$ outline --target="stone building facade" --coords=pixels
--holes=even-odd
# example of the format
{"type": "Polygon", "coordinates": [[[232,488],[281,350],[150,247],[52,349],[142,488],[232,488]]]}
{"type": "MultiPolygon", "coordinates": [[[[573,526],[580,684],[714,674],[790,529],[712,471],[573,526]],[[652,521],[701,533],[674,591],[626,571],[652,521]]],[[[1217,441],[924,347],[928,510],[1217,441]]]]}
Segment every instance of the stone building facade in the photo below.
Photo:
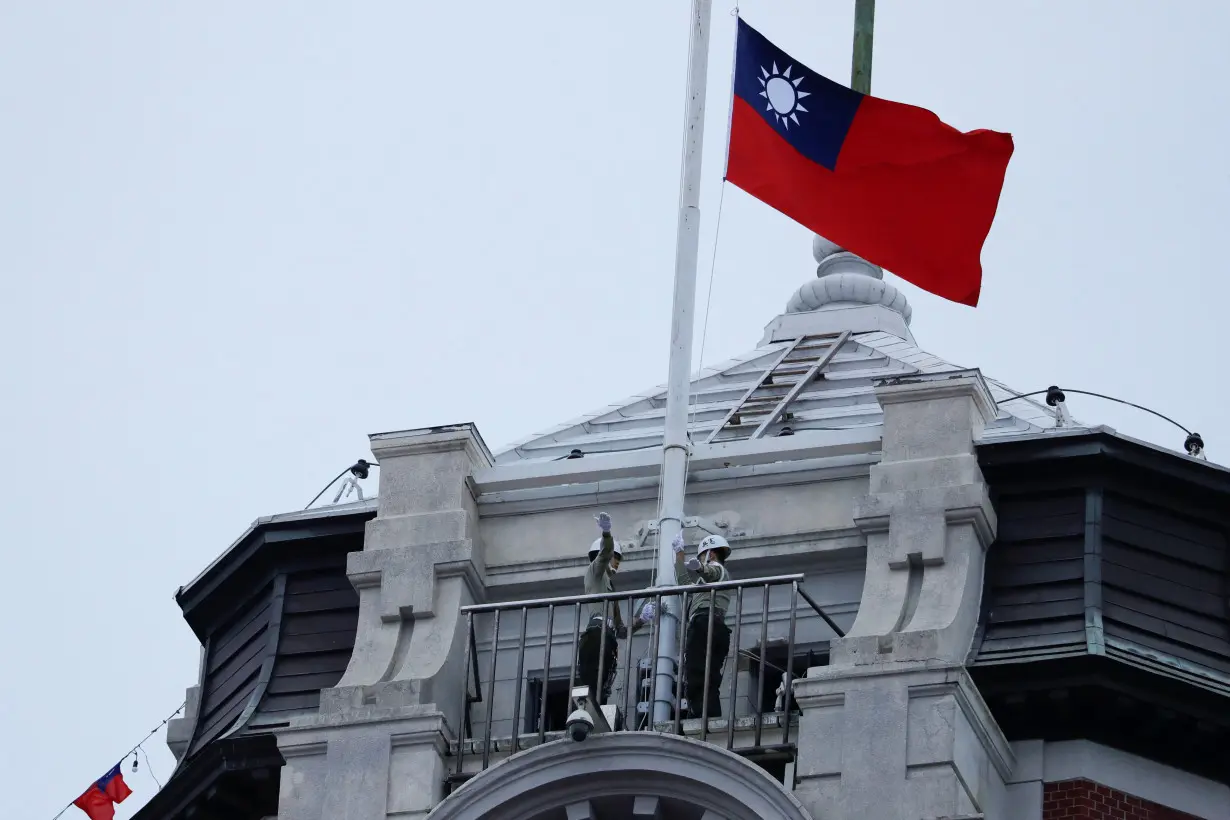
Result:
{"type": "Polygon", "coordinates": [[[616,693],[592,734],[579,742],[563,731],[575,676],[576,606],[596,511],[610,512],[625,550],[618,589],[629,595],[648,586],[654,561],[664,390],[658,387],[493,453],[472,424],[454,424],[371,436],[380,477],[378,498],[262,519],[176,597],[202,643],[201,675],[167,738],[181,763],[166,787],[138,818],[276,817],[281,820],[683,818],[862,820],[1230,817],[1230,472],[1204,460],[1073,422],[1065,411],[922,351],[909,331],[910,306],[876,268],[840,249],[817,242],[818,276],[798,292],[751,353],[700,372],[693,383],[687,531],[689,543],[718,532],[733,546],[735,649],[712,663],[724,669],[722,718],[650,721],[651,700],[681,707],[678,692],[659,691],[642,669],[655,655],[652,633],[620,640],[616,693]]]}

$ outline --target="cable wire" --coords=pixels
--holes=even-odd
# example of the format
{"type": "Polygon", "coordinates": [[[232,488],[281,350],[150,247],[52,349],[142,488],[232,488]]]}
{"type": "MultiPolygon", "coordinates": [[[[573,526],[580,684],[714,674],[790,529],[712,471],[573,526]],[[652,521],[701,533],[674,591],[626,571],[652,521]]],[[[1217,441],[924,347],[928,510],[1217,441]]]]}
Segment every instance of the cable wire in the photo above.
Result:
{"type": "Polygon", "coordinates": [[[716,258],[719,245],[721,224],[724,202],[724,196],[726,188],[725,180],[723,180],[720,191],[718,209],[715,227],[715,234],[711,257],[711,266],[702,329],[701,342],[699,347],[698,370],[702,370],[704,365],[704,358],[712,297],[715,274],[716,258]]]}
{"type": "MultiPolygon", "coordinates": [[[[335,483],[349,472],[353,472],[359,468],[379,467],[379,462],[370,462],[360,458],[359,461],[343,470],[322,488],[304,508],[304,510],[311,508],[313,504],[323,496],[335,483]]],[[[361,474],[356,472],[356,476],[360,478],[367,478],[366,472],[361,474]]]]}
{"type": "MultiPolygon", "coordinates": [[[[121,763],[131,755],[135,754],[139,750],[146,755],[146,763],[148,769],[148,755],[144,752],[143,745],[148,740],[179,713],[185,709],[186,705],[186,701],[178,706],[175,710],[150,731],[136,744],[126,752],[118,759],[121,763]]],[[[76,804],[76,798],[59,811],[52,820],[58,820],[71,808],[76,804]]],[[[158,782],[156,777],[154,782],[158,782]]],[[[159,787],[161,790],[161,783],[159,787]]]]}
{"type": "Polygon", "coordinates": [[[314,498],[304,507],[305,510],[311,508],[312,505],[339,480],[351,469],[347,467],[340,472],[318,492],[314,498]]]}
{"type": "Polygon", "coordinates": [[[162,789],[162,783],[154,771],[149,759],[148,753],[141,746],[140,750],[140,754],[144,757],[147,771],[156,784],[159,791],[162,789]]]}
{"type": "MultiPolygon", "coordinates": [[[[1059,388],[1060,392],[1091,396],[1128,406],[1146,412],[1170,423],[1190,436],[1192,431],[1166,415],[1139,404],[1095,392],[1069,388],[1059,388]]],[[[998,405],[1019,399],[1029,398],[1034,396],[1047,394],[1052,388],[1045,389],[1023,394],[1018,394],[1011,398],[997,402],[998,405]]]]}

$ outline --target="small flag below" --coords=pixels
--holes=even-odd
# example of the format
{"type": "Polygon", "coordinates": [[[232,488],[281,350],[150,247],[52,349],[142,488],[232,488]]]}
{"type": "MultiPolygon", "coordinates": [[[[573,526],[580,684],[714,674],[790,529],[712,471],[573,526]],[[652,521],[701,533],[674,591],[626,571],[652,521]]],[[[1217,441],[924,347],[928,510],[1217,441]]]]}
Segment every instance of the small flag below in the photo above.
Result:
{"type": "Polygon", "coordinates": [[[120,772],[120,764],[117,764],[74,801],[74,805],[83,810],[90,820],[113,820],[115,813],[115,804],[123,802],[131,793],[120,772]]]}
{"type": "Polygon", "coordinates": [[[941,297],[972,306],[977,304],[981,286],[981,250],[994,218],[1013,144],[1011,135],[981,129],[963,134],[927,110],[858,93],[824,77],[796,61],[739,18],[727,174],[727,180],[834,243],[941,297]]]}

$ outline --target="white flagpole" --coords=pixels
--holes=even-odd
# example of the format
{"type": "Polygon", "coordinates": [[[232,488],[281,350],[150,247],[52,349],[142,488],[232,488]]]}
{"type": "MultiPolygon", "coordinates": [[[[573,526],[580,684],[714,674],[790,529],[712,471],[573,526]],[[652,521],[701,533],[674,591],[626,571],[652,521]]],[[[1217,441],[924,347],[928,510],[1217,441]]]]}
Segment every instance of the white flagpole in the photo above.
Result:
{"type": "MultiPolygon", "coordinates": [[[[663,449],[659,540],[656,574],[657,585],[675,585],[674,556],[670,543],[682,529],[687,478],[688,417],[700,219],[699,200],[711,10],[711,0],[691,0],[686,115],[679,203],[668,383],[663,449]]],[[[678,671],[674,667],[678,651],[676,622],[669,616],[660,619],[656,669],[658,694],[651,708],[654,722],[669,720],[669,700],[678,671]]],[[[682,620],[677,601],[671,601],[670,610],[682,620]]]]}

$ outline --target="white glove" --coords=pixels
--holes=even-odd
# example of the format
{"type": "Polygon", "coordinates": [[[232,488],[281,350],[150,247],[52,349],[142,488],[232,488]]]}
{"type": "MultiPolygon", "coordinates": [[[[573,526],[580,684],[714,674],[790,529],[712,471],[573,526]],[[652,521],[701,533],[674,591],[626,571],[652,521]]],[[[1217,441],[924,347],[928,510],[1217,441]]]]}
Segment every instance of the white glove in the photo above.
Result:
{"type": "Polygon", "coordinates": [[[610,515],[604,512],[594,517],[603,533],[609,533],[611,530],[612,523],[610,515]]]}
{"type": "Polygon", "coordinates": [[[654,603],[646,603],[643,607],[640,614],[640,619],[644,622],[649,622],[655,619],[656,609],[654,603]]]}
{"type": "Polygon", "coordinates": [[[701,564],[697,558],[693,557],[693,558],[687,560],[685,567],[691,571],[695,572],[700,570],[701,564]]]}
{"type": "Polygon", "coordinates": [[[676,554],[683,552],[685,547],[684,535],[680,531],[674,538],[671,543],[671,547],[676,554]]]}

